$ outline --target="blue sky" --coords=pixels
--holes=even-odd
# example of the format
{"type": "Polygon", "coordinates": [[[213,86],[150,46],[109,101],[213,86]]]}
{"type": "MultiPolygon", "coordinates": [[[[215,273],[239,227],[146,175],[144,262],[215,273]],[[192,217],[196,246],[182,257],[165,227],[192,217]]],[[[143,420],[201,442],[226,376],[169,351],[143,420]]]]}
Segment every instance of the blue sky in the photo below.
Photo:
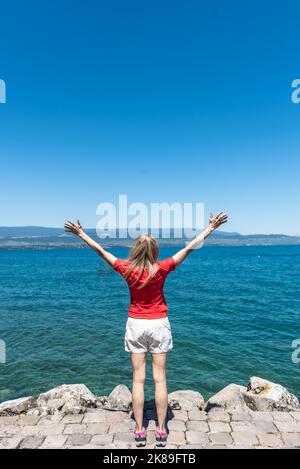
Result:
{"type": "Polygon", "coordinates": [[[0,193],[1,198],[0,225],[30,225],[61,226],[66,218],[80,218],[85,226],[95,226],[98,220],[95,211],[100,202],[117,200],[118,194],[128,194],[129,202],[205,202],[206,211],[227,210],[231,219],[225,230],[246,233],[279,233],[300,234],[299,197],[300,151],[300,106],[291,102],[291,82],[300,76],[299,46],[300,42],[299,3],[295,1],[276,2],[170,1],[47,1],[7,1],[1,5],[0,54],[0,78],[6,81],[8,103],[0,105],[0,150],[1,160],[0,193]]]}

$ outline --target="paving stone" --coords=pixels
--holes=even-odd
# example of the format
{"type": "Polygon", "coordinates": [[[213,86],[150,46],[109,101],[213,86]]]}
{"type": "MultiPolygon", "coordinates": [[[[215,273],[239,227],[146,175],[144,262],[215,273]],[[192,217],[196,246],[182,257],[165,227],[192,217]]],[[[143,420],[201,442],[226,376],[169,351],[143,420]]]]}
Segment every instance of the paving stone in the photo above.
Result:
{"type": "Polygon", "coordinates": [[[113,439],[113,435],[111,434],[98,434],[93,436],[90,443],[91,445],[100,446],[106,446],[110,447],[111,444],[113,439]]]}
{"type": "Polygon", "coordinates": [[[39,420],[38,425],[44,426],[45,425],[55,425],[61,422],[63,418],[63,415],[57,413],[57,414],[52,415],[48,415],[43,417],[39,420]]]}
{"type": "Polygon", "coordinates": [[[244,421],[242,422],[248,421],[252,421],[252,414],[251,416],[250,412],[240,412],[236,411],[230,413],[231,421],[244,421]]]}
{"type": "Polygon", "coordinates": [[[297,411],[293,412],[290,412],[290,413],[294,419],[294,420],[299,421],[300,421],[300,411],[297,412],[297,411]]]}
{"type": "MultiPolygon", "coordinates": [[[[246,449],[251,449],[253,450],[260,446],[259,445],[253,446],[255,445],[238,445],[232,444],[234,445],[229,445],[228,444],[227,449],[237,449],[241,450],[246,449]]],[[[259,448],[263,449],[263,447],[262,446],[259,448]]],[[[267,449],[266,446],[264,449],[267,449]]]]}
{"type": "Polygon", "coordinates": [[[20,425],[33,425],[31,426],[37,425],[41,418],[40,416],[28,415],[21,415],[18,421],[19,426],[20,425]]]}
{"type": "Polygon", "coordinates": [[[208,422],[199,420],[194,421],[191,420],[187,422],[187,430],[190,430],[204,432],[208,432],[209,430],[208,422]]]}
{"type": "Polygon", "coordinates": [[[293,421],[289,422],[285,421],[276,421],[274,420],[275,425],[278,429],[280,432],[293,433],[299,433],[300,431],[300,422],[298,421],[293,421]]]}
{"type": "Polygon", "coordinates": [[[85,423],[101,423],[107,421],[108,418],[112,418],[113,417],[109,417],[110,413],[109,414],[106,412],[102,410],[92,410],[94,411],[90,411],[85,414],[84,413],[83,420],[81,420],[85,423]]]}
{"type": "Polygon", "coordinates": [[[20,429],[21,428],[16,425],[9,425],[5,426],[1,426],[0,429],[0,438],[2,437],[6,437],[13,436],[19,433],[20,429]]]}
{"type": "Polygon", "coordinates": [[[228,445],[232,443],[232,438],[230,434],[231,433],[220,432],[222,433],[209,433],[208,436],[211,443],[218,445],[228,445]]]}
{"type": "Polygon", "coordinates": [[[232,431],[237,432],[242,432],[244,431],[257,433],[258,431],[258,427],[260,423],[261,422],[264,424],[269,423],[272,425],[272,422],[267,422],[261,421],[260,420],[255,422],[243,421],[232,421],[230,425],[231,425],[232,431]]]}
{"type": "MultiPolygon", "coordinates": [[[[188,444],[186,445],[181,445],[177,448],[182,449],[201,449],[205,448],[200,444],[188,444]]],[[[204,447],[206,448],[206,446],[204,447]]]]}
{"type": "Polygon", "coordinates": [[[298,433],[293,433],[283,432],[281,435],[283,441],[285,445],[290,445],[291,447],[296,446],[296,447],[300,447],[300,432],[298,433]]]}
{"type": "Polygon", "coordinates": [[[232,433],[232,437],[236,445],[241,446],[241,445],[252,446],[258,444],[258,440],[256,435],[252,432],[246,431],[233,431],[232,433]]]}
{"type": "Polygon", "coordinates": [[[188,413],[186,411],[178,410],[173,410],[174,419],[176,420],[180,420],[186,422],[188,419],[188,413]]]}
{"type": "Polygon", "coordinates": [[[18,437],[9,437],[7,438],[0,438],[0,449],[17,449],[22,440],[22,438],[18,437]]]}
{"type": "Polygon", "coordinates": [[[107,423],[88,423],[86,429],[86,433],[91,434],[102,434],[107,433],[109,428],[109,424],[107,423]]]}
{"type": "Polygon", "coordinates": [[[229,449],[230,447],[230,445],[220,445],[214,444],[210,444],[206,446],[205,449],[214,449],[212,450],[221,449],[229,449]]]}
{"type": "MultiPolygon", "coordinates": [[[[37,435],[41,436],[40,429],[44,427],[35,426],[31,426],[27,425],[29,426],[24,426],[18,427],[18,435],[22,436],[24,438],[28,436],[33,436],[37,435]]],[[[62,433],[61,431],[60,433],[62,433]]]]}
{"type": "Polygon", "coordinates": [[[132,432],[126,432],[128,433],[123,432],[119,433],[116,433],[113,438],[113,444],[116,445],[118,446],[116,447],[120,447],[120,444],[129,445],[125,447],[127,447],[133,443],[134,443],[134,436],[132,432]]]}
{"type": "Polygon", "coordinates": [[[39,447],[43,443],[44,439],[44,437],[39,436],[35,435],[37,436],[29,436],[23,439],[19,446],[20,449],[35,449],[39,447]]]}
{"type": "Polygon", "coordinates": [[[136,448],[135,444],[130,444],[123,442],[117,442],[110,445],[110,449],[121,449],[136,448]]]}
{"type": "Polygon", "coordinates": [[[72,414],[68,415],[65,415],[62,420],[61,422],[65,424],[78,424],[82,422],[84,417],[84,415],[82,414],[72,414]]]}
{"type": "Polygon", "coordinates": [[[231,432],[231,428],[229,423],[225,422],[217,421],[209,421],[210,432],[213,433],[231,432]]]}
{"type": "Polygon", "coordinates": [[[230,416],[229,413],[221,411],[216,411],[208,413],[208,421],[227,422],[231,421],[230,420],[230,416]]]}
{"type": "Polygon", "coordinates": [[[275,422],[279,421],[282,422],[291,422],[293,421],[293,417],[287,412],[285,412],[273,411],[273,418],[275,421],[275,422]]]}
{"type": "Polygon", "coordinates": [[[209,439],[208,438],[207,433],[197,431],[193,431],[191,430],[186,432],[186,440],[188,444],[195,445],[195,444],[198,445],[203,446],[208,444],[209,443],[209,439]]]}
{"type": "Polygon", "coordinates": [[[147,445],[150,445],[155,443],[156,441],[155,431],[148,431],[147,434],[147,445]]]}
{"type": "MultiPolygon", "coordinates": [[[[43,435],[41,436],[55,435],[63,434],[65,427],[65,425],[63,424],[56,424],[58,425],[51,424],[53,425],[49,425],[45,426],[46,425],[40,426],[42,425],[37,425],[36,427],[32,427],[33,429],[37,429],[38,430],[38,434],[43,435]]],[[[22,433],[25,429],[26,430],[27,426],[22,429],[22,433]]]]}
{"type": "Polygon", "coordinates": [[[80,446],[85,445],[89,443],[92,437],[93,436],[86,434],[81,433],[77,434],[70,434],[68,437],[67,441],[67,445],[76,446],[80,446]]]}
{"type": "Polygon", "coordinates": [[[179,420],[170,420],[167,425],[169,430],[178,431],[185,431],[186,429],[185,423],[183,421],[179,420]]]}
{"type": "Polygon", "coordinates": [[[71,434],[75,434],[86,433],[86,425],[84,424],[66,424],[63,431],[63,434],[67,435],[71,434]]]}
{"type": "Polygon", "coordinates": [[[251,414],[254,421],[258,420],[269,421],[273,421],[273,412],[266,412],[260,411],[256,411],[251,414]]]}
{"type": "Polygon", "coordinates": [[[133,432],[133,430],[135,427],[135,422],[132,420],[127,420],[129,421],[124,421],[117,423],[113,423],[109,425],[109,428],[108,432],[111,433],[124,433],[133,432]]]}
{"type": "Polygon", "coordinates": [[[120,422],[125,421],[131,420],[128,414],[129,413],[117,411],[112,411],[105,414],[105,422],[110,423],[120,422]]]}
{"type": "Polygon", "coordinates": [[[48,435],[45,439],[41,447],[41,448],[45,449],[50,448],[48,449],[62,448],[65,443],[66,443],[68,436],[66,435],[48,435]]]}
{"type": "Polygon", "coordinates": [[[267,422],[261,421],[257,421],[255,424],[256,430],[257,428],[257,433],[261,432],[264,433],[277,433],[278,431],[276,427],[273,422],[265,421],[267,422]]]}
{"type": "Polygon", "coordinates": [[[65,446],[64,449],[81,450],[87,450],[96,449],[96,447],[95,446],[90,444],[85,444],[87,445],[75,446],[65,446]]]}
{"type": "Polygon", "coordinates": [[[3,425],[7,425],[14,424],[18,421],[19,417],[20,416],[3,416],[1,417],[0,418],[0,426],[3,425]]]}
{"type": "Polygon", "coordinates": [[[188,416],[189,420],[207,420],[207,413],[203,411],[201,411],[197,409],[194,409],[188,412],[188,416]]]}
{"type": "Polygon", "coordinates": [[[181,431],[170,431],[168,437],[168,444],[173,444],[178,445],[185,444],[186,442],[185,436],[185,432],[181,431]]]}
{"type": "MultiPolygon", "coordinates": [[[[259,442],[262,447],[269,447],[273,448],[280,447],[284,444],[283,443],[279,435],[280,434],[264,433],[259,433],[258,436],[259,442]]],[[[272,422],[267,422],[270,423],[272,422]]]]}

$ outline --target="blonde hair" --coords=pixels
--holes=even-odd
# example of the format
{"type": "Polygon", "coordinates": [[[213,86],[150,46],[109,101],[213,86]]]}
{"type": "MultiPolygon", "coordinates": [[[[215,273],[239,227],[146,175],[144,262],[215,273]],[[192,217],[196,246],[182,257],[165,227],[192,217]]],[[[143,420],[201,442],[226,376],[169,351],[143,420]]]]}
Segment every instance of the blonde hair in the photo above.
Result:
{"type": "Polygon", "coordinates": [[[156,273],[158,269],[157,262],[159,248],[157,240],[153,236],[146,234],[141,234],[136,241],[131,250],[128,260],[130,264],[128,269],[125,274],[125,278],[128,279],[131,273],[139,271],[139,273],[137,277],[130,286],[132,286],[139,281],[143,274],[145,270],[149,273],[146,278],[143,282],[138,288],[143,288],[151,279],[156,273]]]}

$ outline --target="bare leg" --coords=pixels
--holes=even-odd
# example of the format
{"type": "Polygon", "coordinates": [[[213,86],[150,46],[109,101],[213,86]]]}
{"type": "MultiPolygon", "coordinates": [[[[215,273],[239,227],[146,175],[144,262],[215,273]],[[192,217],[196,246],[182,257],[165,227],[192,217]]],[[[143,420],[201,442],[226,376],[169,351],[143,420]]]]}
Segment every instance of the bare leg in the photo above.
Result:
{"type": "Polygon", "coordinates": [[[146,353],[131,353],[131,358],[133,374],[132,397],[132,401],[133,411],[135,419],[136,425],[136,430],[141,432],[143,425],[143,419],[144,397],[144,386],[146,375],[146,353]]]}
{"type": "Polygon", "coordinates": [[[167,353],[152,353],[152,361],[153,379],[155,386],[155,400],[158,419],[158,423],[159,431],[163,431],[165,428],[165,421],[167,412],[168,402],[168,397],[166,377],[166,363],[167,353]]]}

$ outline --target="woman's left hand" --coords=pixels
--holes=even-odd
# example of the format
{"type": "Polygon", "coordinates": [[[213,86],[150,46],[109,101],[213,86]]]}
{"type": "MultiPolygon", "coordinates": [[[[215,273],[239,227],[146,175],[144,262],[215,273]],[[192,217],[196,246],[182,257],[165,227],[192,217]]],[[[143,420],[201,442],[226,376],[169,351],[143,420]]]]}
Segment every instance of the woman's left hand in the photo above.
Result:
{"type": "Polygon", "coordinates": [[[211,212],[209,220],[209,226],[214,229],[216,229],[222,224],[226,223],[228,219],[228,218],[227,214],[223,212],[219,212],[214,218],[214,216],[211,212]]]}

